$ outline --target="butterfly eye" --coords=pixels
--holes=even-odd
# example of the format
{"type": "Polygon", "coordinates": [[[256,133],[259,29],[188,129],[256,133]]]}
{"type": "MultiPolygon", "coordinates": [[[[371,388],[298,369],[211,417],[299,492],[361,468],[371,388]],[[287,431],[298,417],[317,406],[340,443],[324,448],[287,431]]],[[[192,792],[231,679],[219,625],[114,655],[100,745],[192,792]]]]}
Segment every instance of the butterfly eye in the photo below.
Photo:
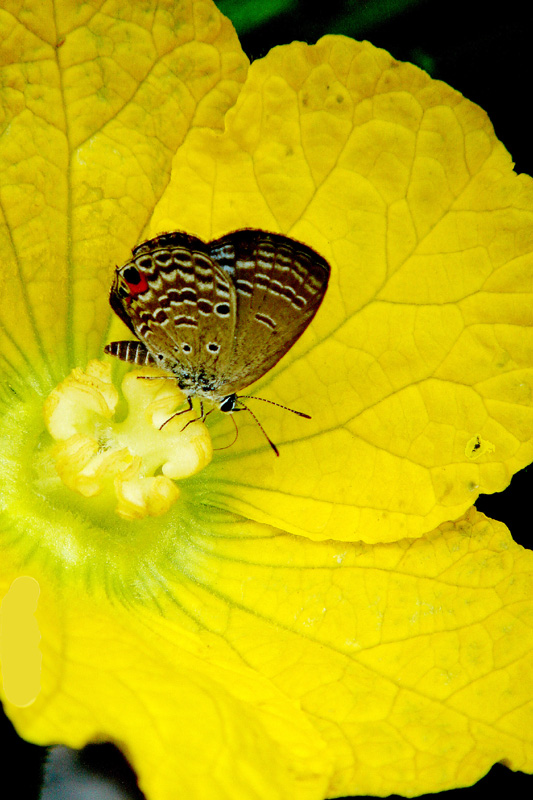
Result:
{"type": "Polygon", "coordinates": [[[235,408],[237,397],[235,393],[224,398],[219,407],[221,411],[227,413],[232,412],[235,408]]]}

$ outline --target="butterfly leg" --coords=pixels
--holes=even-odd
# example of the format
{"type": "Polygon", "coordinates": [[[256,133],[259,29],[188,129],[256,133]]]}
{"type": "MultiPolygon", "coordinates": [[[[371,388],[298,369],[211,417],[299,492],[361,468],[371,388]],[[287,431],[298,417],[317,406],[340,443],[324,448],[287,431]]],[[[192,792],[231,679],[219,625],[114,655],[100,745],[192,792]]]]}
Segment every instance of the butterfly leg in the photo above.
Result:
{"type": "Polygon", "coordinates": [[[207,416],[212,413],[216,409],[212,408],[206,414],[204,411],[203,401],[200,399],[200,415],[194,419],[188,421],[185,425],[182,430],[183,432],[192,422],[200,421],[204,422],[207,416]]]}
{"type": "MultiPolygon", "coordinates": [[[[191,397],[189,395],[187,398],[188,407],[176,412],[169,417],[160,427],[159,430],[162,430],[171,420],[180,415],[188,412],[193,410],[193,406],[191,397]]],[[[185,427],[191,422],[197,420],[190,420],[185,427]]]]}

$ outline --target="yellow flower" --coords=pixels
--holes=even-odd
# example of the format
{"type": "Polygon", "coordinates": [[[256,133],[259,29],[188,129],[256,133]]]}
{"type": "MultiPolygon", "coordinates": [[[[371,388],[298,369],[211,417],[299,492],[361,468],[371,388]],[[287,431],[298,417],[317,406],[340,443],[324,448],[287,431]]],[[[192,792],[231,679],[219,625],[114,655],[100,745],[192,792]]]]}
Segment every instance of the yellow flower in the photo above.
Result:
{"type": "Polygon", "coordinates": [[[532,555],[515,544],[506,528],[470,508],[479,494],[500,491],[533,457],[532,180],[517,174],[484,113],[453,90],[370,45],[338,36],[277,48],[249,66],[230,24],[209,0],[91,5],[56,2],[54,9],[36,1],[0,15],[2,54],[0,166],[2,285],[0,304],[2,390],[0,652],[5,708],[22,736],[41,744],[112,740],[123,749],[149,799],[217,797],[316,799],[351,794],[416,794],[472,784],[497,761],[533,771],[532,555]],[[107,304],[112,274],[137,242],[166,230],[182,229],[208,240],[245,226],[280,232],[309,244],[331,263],[332,278],[319,314],[289,353],[247,392],[308,412],[308,422],[266,404],[260,418],[281,452],[276,459],[253,421],[240,421],[237,443],[222,451],[233,428],[215,412],[182,445],[156,423],[176,388],[127,377],[123,366],[102,360],[104,343],[127,335],[107,304]],[[151,515],[137,518],[144,502],[151,515]]]}

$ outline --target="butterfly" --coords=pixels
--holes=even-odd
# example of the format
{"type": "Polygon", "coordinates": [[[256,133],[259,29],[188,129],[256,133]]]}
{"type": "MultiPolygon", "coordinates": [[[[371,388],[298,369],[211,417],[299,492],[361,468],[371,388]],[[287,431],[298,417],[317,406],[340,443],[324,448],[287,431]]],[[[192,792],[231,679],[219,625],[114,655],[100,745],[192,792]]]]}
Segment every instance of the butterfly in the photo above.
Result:
{"type": "MultiPolygon", "coordinates": [[[[134,247],[131,260],[116,269],[110,295],[110,306],[136,337],[137,341],[117,341],[106,346],[105,352],[131,364],[157,366],[175,378],[192,409],[191,398],[196,397],[210,401],[223,412],[248,410],[237,393],[261,377],[281,359],[304,332],[320,307],[328,285],[330,270],[328,262],[307,245],[280,234],[245,227],[210,242],[180,231],[161,234],[134,247]]],[[[277,449],[260,426],[276,454],[277,449]]]]}

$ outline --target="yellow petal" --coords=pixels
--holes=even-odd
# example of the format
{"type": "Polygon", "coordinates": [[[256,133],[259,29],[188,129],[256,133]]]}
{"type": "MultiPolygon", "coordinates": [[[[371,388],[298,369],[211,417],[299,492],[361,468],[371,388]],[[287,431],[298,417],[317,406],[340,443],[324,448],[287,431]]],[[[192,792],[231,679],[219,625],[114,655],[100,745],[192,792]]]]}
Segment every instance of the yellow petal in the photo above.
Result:
{"type": "MultiPolygon", "coordinates": [[[[332,278],[321,309],[306,333],[275,368],[246,392],[311,414],[310,422],[266,404],[247,401],[280,451],[280,459],[268,458],[268,445],[254,421],[238,415],[239,437],[235,447],[218,455],[211,468],[208,499],[213,505],[317,539],[340,538],[373,542],[416,536],[462,514],[481,494],[503,490],[513,474],[533,460],[532,366],[533,360],[533,301],[531,287],[533,185],[529,176],[514,174],[509,154],[499,142],[485,113],[451,88],[365,42],[329,36],[313,47],[298,42],[272,50],[264,59],[254,61],[235,107],[228,112],[226,132],[194,131],[177,154],[170,183],[154,213],[150,231],[181,227],[209,238],[238,227],[255,226],[289,234],[311,245],[332,263],[332,278]],[[472,458],[471,442],[488,443],[472,458]],[[187,204],[179,203],[183,185],[187,187],[187,204]]],[[[216,445],[227,441],[232,429],[221,420],[213,430],[216,445]]]]}
{"type": "Polygon", "coordinates": [[[34,616],[40,591],[37,581],[29,576],[21,576],[14,580],[0,606],[0,660],[2,671],[3,691],[9,702],[19,707],[24,707],[32,704],[38,696],[41,688],[40,684],[42,661],[42,657],[39,646],[41,636],[34,616]]]}
{"type": "MultiPolygon", "coordinates": [[[[500,488],[531,456],[530,380],[530,180],[515,176],[483,113],[452,91],[371,46],[336,37],[277,50],[255,64],[238,103],[229,115],[247,66],[232,30],[209,1],[168,2],[154,9],[138,4],[24,4],[19,25],[4,9],[2,43],[9,62],[1,95],[6,115],[0,147],[2,204],[3,294],[0,303],[3,397],[1,594],[8,593],[17,577],[36,579],[42,588],[35,617],[42,636],[41,691],[36,695],[35,670],[7,710],[25,737],[40,743],[114,740],[126,751],[150,799],[175,798],[177,782],[188,797],[313,798],[356,792],[417,794],[472,783],[496,760],[531,772],[531,560],[500,526],[473,515],[421,537],[371,547],[333,539],[389,539],[423,532],[461,511],[480,492],[500,488]],[[246,224],[287,232],[311,244],[330,260],[334,271],[324,306],[301,342],[256,388],[266,397],[314,414],[308,422],[266,406],[259,416],[282,451],[276,460],[252,422],[241,422],[238,442],[201,473],[185,481],[178,503],[161,518],[129,521],[152,496],[137,480],[138,454],[113,454],[123,471],[114,476],[128,521],[94,509],[93,498],[65,491],[48,460],[49,435],[42,429],[42,400],[52,386],[101,350],[109,317],[107,296],[112,268],[130,253],[167,185],[173,160],[173,180],[147,232],[177,225],[209,237],[246,224]],[[330,541],[318,542],[264,525],[265,521],[330,541]],[[212,509],[242,510],[261,525],[212,509]]],[[[106,457],[94,462],[81,432],[79,441],[80,478],[88,495],[106,457]]],[[[7,660],[10,667],[35,658],[35,624],[24,615],[22,649],[7,660]]],[[[229,422],[210,416],[219,445],[228,443],[229,422]]],[[[154,514],[161,510],[169,485],[155,476],[154,514]]],[[[152,424],[162,409],[147,402],[145,412],[152,424]]]]}
{"type": "Polygon", "coordinates": [[[73,367],[100,353],[110,317],[108,294],[113,266],[124,261],[139,238],[154,205],[168,181],[173,156],[192,126],[223,127],[224,113],[234,101],[248,64],[231,25],[209,1],[180,4],[167,0],[154,7],[132,2],[99,4],[58,0],[52,5],[33,0],[20,13],[17,4],[2,7],[0,30],[6,75],[1,96],[3,115],[0,145],[2,208],[0,243],[2,250],[2,291],[0,299],[0,347],[2,367],[11,383],[24,383],[29,370],[49,389],[73,367]]]}
{"type": "Polygon", "coordinates": [[[506,527],[474,512],[419,539],[375,546],[335,542],[319,543],[207,511],[203,523],[180,538],[178,550],[169,556],[166,595],[158,594],[156,614],[150,592],[161,576],[140,575],[137,586],[121,585],[118,572],[108,571],[107,593],[95,586],[91,597],[78,590],[75,602],[66,603],[54,589],[41,594],[36,615],[42,635],[42,691],[30,708],[7,707],[21,733],[39,743],[61,741],[80,748],[86,741],[111,739],[121,745],[139,773],[141,787],[152,800],[174,799],[177,784],[188,797],[320,798],[356,794],[412,796],[472,784],[496,762],[504,761],[513,769],[533,771],[533,722],[530,698],[533,690],[533,556],[513,542],[506,527]],[[180,579],[175,564],[184,563],[180,579]]]}

